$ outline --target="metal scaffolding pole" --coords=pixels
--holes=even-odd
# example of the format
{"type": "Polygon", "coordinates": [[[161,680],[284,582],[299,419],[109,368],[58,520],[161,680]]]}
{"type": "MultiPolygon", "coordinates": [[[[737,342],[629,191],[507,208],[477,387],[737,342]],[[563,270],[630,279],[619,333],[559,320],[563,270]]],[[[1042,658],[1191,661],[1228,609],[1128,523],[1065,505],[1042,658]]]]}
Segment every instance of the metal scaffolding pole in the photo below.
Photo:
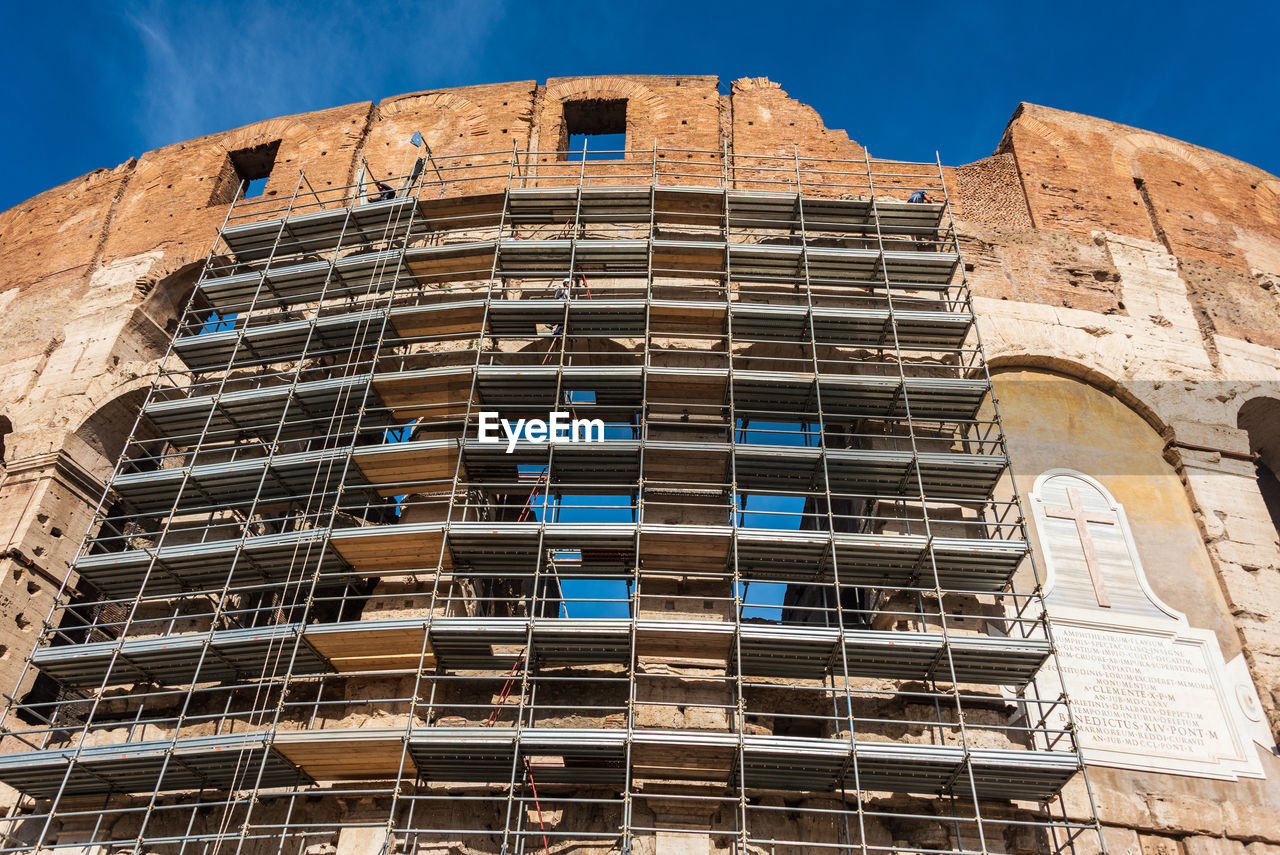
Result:
{"type": "MultiPolygon", "coordinates": [[[[288,201],[246,200],[232,206],[98,508],[101,528],[87,538],[18,685],[36,670],[57,692],[13,694],[1,720],[0,780],[24,794],[0,824],[0,853],[63,850],[297,853],[369,839],[383,855],[447,846],[499,855],[651,848],[666,835],[697,834],[735,852],[887,854],[885,827],[908,818],[951,852],[999,853],[1028,827],[1058,853],[1101,831],[1096,816],[1069,812],[1058,793],[1083,767],[1070,717],[1063,728],[1050,715],[1067,697],[1040,687],[1054,650],[1033,562],[1029,590],[1017,571],[1030,560],[1018,498],[1000,492],[1009,461],[939,165],[658,148],[608,161],[530,150],[429,157],[440,192],[411,173],[396,199],[364,200],[360,186],[315,189],[303,174],[288,201]],[[522,433],[491,447],[478,436],[481,411],[515,422],[562,409],[606,424],[598,444],[557,444],[522,433]],[[900,201],[919,188],[942,194],[942,203],[900,201]]],[[[932,855],[939,847],[923,839],[904,848],[932,855]]]]}

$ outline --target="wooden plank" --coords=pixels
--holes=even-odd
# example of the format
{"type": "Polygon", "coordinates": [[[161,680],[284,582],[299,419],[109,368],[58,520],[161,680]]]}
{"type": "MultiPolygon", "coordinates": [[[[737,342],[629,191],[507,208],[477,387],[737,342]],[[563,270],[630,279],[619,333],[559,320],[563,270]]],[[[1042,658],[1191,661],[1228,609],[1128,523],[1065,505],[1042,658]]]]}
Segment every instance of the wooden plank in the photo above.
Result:
{"type": "Polygon", "coordinates": [[[378,494],[387,497],[405,493],[403,486],[406,482],[451,481],[456,471],[458,448],[454,447],[397,450],[389,452],[381,450],[378,454],[356,452],[355,463],[365,478],[371,483],[379,486],[378,494]]]}
{"type": "Polygon", "coordinates": [[[720,532],[710,534],[700,527],[690,526],[687,532],[678,532],[679,526],[670,526],[661,531],[642,531],[640,545],[642,562],[647,569],[665,569],[680,568],[694,570],[722,570],[727,565],[731,540],[727,528],[720,532]]]}
{"type": "MultiPolygon", "coordinates": [[[[722,633],[700,632],[691,632],[686,628],[665,628],[658,626],[646,626],[642,624],[637,628],[636,645],[636,654],[644,659],[656,659],[664,662],[726,668],[732,645],[733,637],[730,630],[722,633]]],[[[731,629],[731,624],[726,624],[726,630],[731,629]]]]}
{"type": "Polygon", "coordinates": [[[691,271],[696,272],[718,272],[725,268],[725,251],[723,243],[715,242],[702,246],[681,243],[677,245],[657,243],[654,248],[653,267],[667,275],[691,271]]]}
{"type": "Polygon", "coordinates": [[[463,244],[452,247],[448,246],[435,248],[432,252],[407,256],[405,263],[412,275],[422,281],[441,281],[454,278],[459,274],[470,274],[470,278],[486,278],[492,269],[495,245],[492,241],[473,244],[463,244]]]}
{"type": "Polygon", "coordinates": [[[729,457],[727,446],[712,447],[694,445],[681,449],[662,448],[660,452],[646,454],[644,458],[644,477],[647,482],[696,482],[710,486],[728,483],[728,465],[729,457]]]}
{"type": "MultiPolygon", "coordinates": [[[[307,741],[290,739],[278,737],[275,746],[279,752],[317,781],[359,780],[397,777],[400,771],[403,746],[402,740],[393,738],[307,741]]],[[[412,761],[406,753],[404,757],[405,771],[412,774],[414,769],[412,761]]]]}
{"type": "Polygon", "coordinates": [[[450,336],[479,336],[484,314],[483,305],[465,304],[449,307],[447,303],[429,306],[423,306],[417,311],[394,315],[393,326],[400,337],[450,336]]]}
{"type": "Polygon", "coordinates": [[[650,322],[652,334],[656,336],[686,334],[721,336],[726,332],[725,320],[726,309],[723,304],[702,304],[695,302],[682,303],[678,301],[654,301],[650,307],[650,322]]]}
{"type": "Polygon", "coordinates": [[[688,224],[719,227],[723,224],[724,202],[722,191],[718,189],[709,189],[701,191],[682,188],[678,191],[659,189],[655,191],[655,219],[660,225],[673,224],[688,224]]]}
{"type": "MultiPolygon", "coordinates": [[[[331,542],[332,547],[359,573],[376,573],[417,568],[435,568],[439,560],[443,536],[440,531],[417,531],[410,533],[397,531],[395,526],[384,526],[378,535],[346,539],[336,536],[331,542]]],[[[445,568],[451,567],[450,555],[446,552],[443,558],[445,568]]]]}
{"type": "Polygon", "coordinates": [[[650,401],[664,403],[688,403],[702,407],[724,404],[727,398],[727,372],[696,373],[692,372],[667,372],[660,368],[650,369],[648,380],[647,394],[650,401]]]}
{"type": "Polygon", "coordinates": [[[414,655],[397,657],[390,656],[344,657],[331,659],[331,665],[340,673],[354,673],[372,671],[433,671],[437,663],[433,655],[422,659],[415,653],[414,655]]]}
{"type": "MultiPolygon", "coordinates": [[[[427,199],[421,199],[419,205],[421,217],[437,225],[439,231],[499,224],[504,200],[504,194],[473,195],[427,199]]],[[[428,173],[428,179],[435,177],[432,173],[428,173]]]]}
{"type": "Polygon", "coordinates": [[[306,638],[313,648],[328,660],[339,673],[379,670],[416,670],[420,667],[435,668],[435,656],[428,644],[423,658],[423,636],[425,629],[352,630],[343,632],[309,633],[306,638]]]}
{"type": "Polygon", "coordinates": [[[471,369],[460,369],[460,371],[426,377],[392,377],[375,378],[373,385],[384,403],[392,409],[397,419],[402,420],[424,417],[430,418],[466,414],[471,392],[471,369]]]}

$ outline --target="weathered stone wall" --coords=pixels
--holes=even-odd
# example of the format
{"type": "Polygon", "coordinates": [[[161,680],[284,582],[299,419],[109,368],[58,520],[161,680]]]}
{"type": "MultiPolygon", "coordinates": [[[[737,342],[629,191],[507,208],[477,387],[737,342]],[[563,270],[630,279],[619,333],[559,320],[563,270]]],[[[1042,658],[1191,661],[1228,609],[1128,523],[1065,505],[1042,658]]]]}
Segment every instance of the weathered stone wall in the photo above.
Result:
{"type": "MultiPolygon", "coordinates": [[[[1246,164],[1186,143],[1093,118],[1026,104],[1017,109],[994,156],[946,171],[987,354],[1002,371],[1048,371],[1085,385],[1150,427],[1139,449],[1164,498],[1181,489],[1180,500],[1149,507],[1151,529],[1177,522],[1176,542],[1190,558],[1164,562],[1174,604],[1217,632],[1227,654],[1244,653],[1274,729],[1280,722],[1280,545],[1248,454],[1274,439],[1277,428],[1239,419],[1245,404],[1280,396],[1280,180],[1246,164]]],[[[351,182],[365,161],[374,176],[403,172],[414,155],[405,140],[417,130],[443,161],[466,167],[459,155],[519,149],[555,151],[566,139],[565,102],[626,100],[627,147],[726,150],[741,155],[862,160],[865,150],[765,78],[739,80],[723,95],[713,77],[619,76],[526,81],[411,94],[269,121],[148,152],[113,169],[96,171],[0,213],[0,421],[4,466],[0,489],[0,682],[11,688],[70,561],[134,414],[238,181],[233,153],[279,143],[265,195],[287,204],[302,170],[317,191],[351,182]]],[[[1280,768],[1268,759],[1268,781],[1239,783],[1099,770],[1093,781],[1113,852],[1183,854],[1280,851],[1280,768]]],[[[1035,477],[1030,421],[1009,423],[1021,475],[1035,477]]],[[[1035,413],[1034,401],[1010,400],[1010,413],[1035,413]]],[[[734,176],[767,188],[769,173],[734,176]]]]}

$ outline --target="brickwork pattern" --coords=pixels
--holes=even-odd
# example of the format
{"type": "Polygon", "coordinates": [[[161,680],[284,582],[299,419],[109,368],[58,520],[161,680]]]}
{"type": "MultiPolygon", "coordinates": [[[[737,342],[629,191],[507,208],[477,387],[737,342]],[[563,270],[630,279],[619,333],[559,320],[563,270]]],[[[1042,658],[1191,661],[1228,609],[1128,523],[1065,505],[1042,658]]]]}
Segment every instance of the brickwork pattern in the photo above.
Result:
{"type": "MultiPolygon", "coordinates": [[[[153,370],[237,183],[233,153],[279,142],[266,193],[283,201],[293,194],[301,168],[316,189],[348,183],[365,162],[374,176],[401,170],[409,154],[404,140],[416,130],[442,158],[515,148],[547,151],[563,147],[565,101],[625,99],[628,147],[694,148],[791,157],[862,159],[864,149],[764,77],[735,81],[724,95],[713,77],[621,76],[526,81],[411,94],[267,121],[148,152],[113,169],[96,170],[0,214],[0,426],[7,425],[0,496],[0,535],[7,539],[0,574],[0,679],[10,686],[76,546],[112,457],[132,425],[130,404],[153,370]]],[[[995,364],[1066,373],[1114,395],[1140,413],[1168,441],[1166,455],[1182,478],[1235,629],[1273,728],[1280,726],[1280,546],[1248,461],[1251,439],[1236,418],[1247,401],[1280,396],[1280,178],[1194,145],[1086,116],[1026,104],[1019,106],[993,156],[948,172],[984,339],[995,364]]],[[[1099,802],[1112,852],[1148,855],[1263,855],[1280,851],[1280,815],[1242,785],[1174,778],[1102,775],[1099,802]]],[[[1280,765],[1265,757],[1269,774],[1266,796],[1274,803],[1280,765]]]]}

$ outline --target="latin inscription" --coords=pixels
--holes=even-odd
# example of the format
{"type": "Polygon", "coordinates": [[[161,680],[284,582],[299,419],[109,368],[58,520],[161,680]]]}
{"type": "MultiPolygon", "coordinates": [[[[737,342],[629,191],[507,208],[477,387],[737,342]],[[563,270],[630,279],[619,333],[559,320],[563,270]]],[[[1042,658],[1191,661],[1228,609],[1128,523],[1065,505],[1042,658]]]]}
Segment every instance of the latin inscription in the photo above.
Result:
{"type": "Polygon", "coordinates": [[[1054,627],[1059,654],[1083,748],[1195,760],[1233,753],[1229,729],[1209,668],[1195,649],[1185,647],[1170,639],[1060,625],[1054,627]]]}

